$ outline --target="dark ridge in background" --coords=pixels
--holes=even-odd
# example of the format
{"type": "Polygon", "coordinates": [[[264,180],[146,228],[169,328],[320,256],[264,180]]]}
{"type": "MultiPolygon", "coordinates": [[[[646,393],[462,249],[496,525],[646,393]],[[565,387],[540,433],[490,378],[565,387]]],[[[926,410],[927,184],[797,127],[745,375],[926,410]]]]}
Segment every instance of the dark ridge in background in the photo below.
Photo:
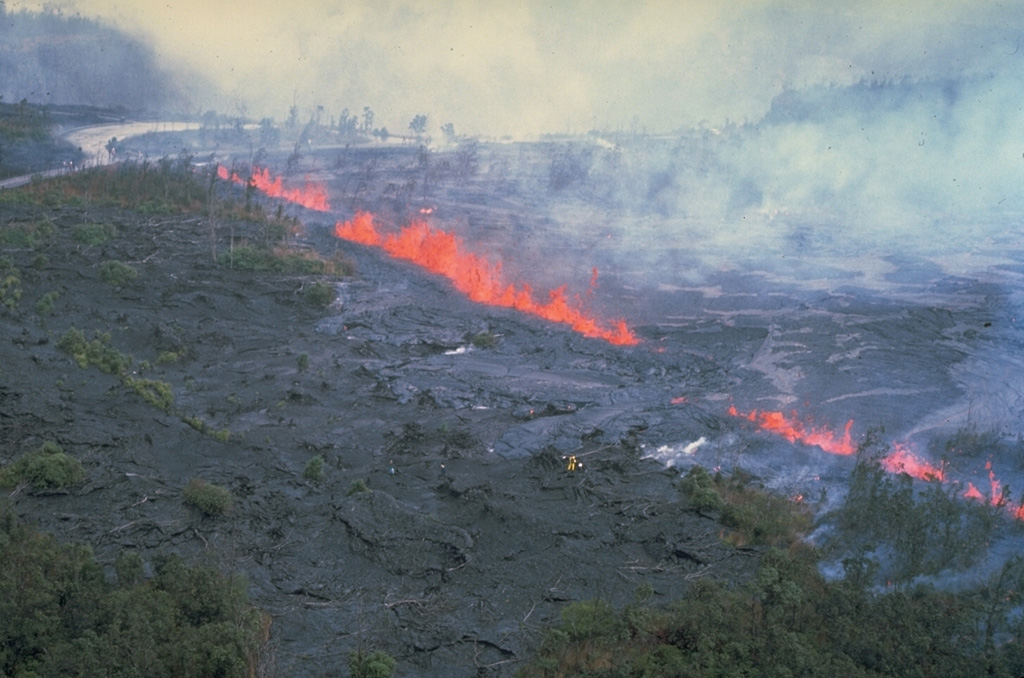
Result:
{"type": "Polygon", "coordinates": [[[181,76],[174,75],[158,65],[152,48],[99,21],[55,12],[7,12],[0,2],[0,94],[5,102],[27,101],[42,104],[76,104],[117,108],[158,110],[179,107],[184,100],[181,76]]]}

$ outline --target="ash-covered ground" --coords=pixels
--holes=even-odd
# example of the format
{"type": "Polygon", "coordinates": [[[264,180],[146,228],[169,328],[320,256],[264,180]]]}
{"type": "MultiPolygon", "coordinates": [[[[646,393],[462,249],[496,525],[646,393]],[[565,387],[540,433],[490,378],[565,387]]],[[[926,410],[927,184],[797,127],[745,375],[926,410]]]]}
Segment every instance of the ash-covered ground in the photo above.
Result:
{"type": "MultiPolygon", "coordinates": [[[[719,234],[733,225],[627,209],[571,171],[562,177],[565,146],[508,144],[428,152],[407,147],[330,149],[308,154],[289,181],[325,181],[334,212],[320,213],[289,207],[305,224],[300,241],[327,254],[339,249],[355,262],[355,276],[337,280],[338,301],[322,311],[304,302],[305,277],[228,270],[212,261],[211,250],[224,251],[232,234],[201,216],[161,218],[97,207],[47,209],[58,236],[41,252],[4,248],[21,272],[22,303],[0,317],[0,438],[4,463],[50,439],[86,463],[88,482],[67,494],[14,493],[18,513],[61,538],[91,544],[104,563],[125,547],[151,554],[167,549],[247,575],[255,604],[271,612],[279,675],[335,675],[355,648],[380,648],[398,658],[400,676],[512,675],[568,601],[596,598],[628,603],[642,583],[654,587],[654,603],[673,601],[695,577],[740,581],[754,573],[759,549],[725,545],[717,522],[687,509],[674,482],[688,464],[749,469],[773,489],[810,498],[841,487],[854,460],[765,431],[739,413],[770,410],[841,437],[847,420],[854,445],[874,425],[933,459],[955,429],[973,424],[1012,440],[1020,422],[1017,298],[1022,251],[989,235],[977,252],[847,251],[815,246],[814,231],[765,218],[747,245],[719,234]],[[332,226],[360,210],[372,211],[386,230],[420,217],[463,238],[469,248],[503,263],[505,273],[542,291],[567,283],[597,318],[625,318],[641,341],[625,348],[580,336],[562,325],[465,300],[446,281],[379,251],[335,239],[332,226]],[[173,385],[175,414],[160,412],[96,368],[80,369],[55,343],[70,327],[110,334],[111,346],[153,365],[146,375],[173,385]],[[205,518],[182,504],[182,489],[194,476],[231,489],[236,505],[225,517],[205,518]],[[116,238],[88,247],[65,235],[79,224],[115,224],[116,238]],[[109,260],[132,262],[141,275],[118,289],[101,280],[100,263],[109,260]],[[327,460],[323,482],[304,480],[303,467],[316,454],[327,460]],[[184,422],[196,416],[212,431],[231,431],[226,443],[184,422]],[[58,291],[52,313],[35,309],[38,299],[58,291]],[[593,266],[599,269],[598,285],[586,295],[593,266]]],[[[983,454],[949,460],[962,481],[988,482],[984,463],[991,460],[1005,483],[1020,474],[1020,460],[983,454]]],[[[40,207],[5,210],[5,221],[38,219],[40,207]]]]}

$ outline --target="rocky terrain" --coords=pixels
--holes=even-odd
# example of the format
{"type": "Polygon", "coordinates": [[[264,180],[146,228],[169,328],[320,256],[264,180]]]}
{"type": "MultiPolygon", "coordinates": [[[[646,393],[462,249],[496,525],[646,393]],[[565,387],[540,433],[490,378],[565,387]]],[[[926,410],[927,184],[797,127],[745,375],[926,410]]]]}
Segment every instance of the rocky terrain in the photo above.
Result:
{"type": "MultiPolygon", "coordinates": [[[[890,258],[885,276],[915,296],[884,294],[837,272],[828,288],[751,272],[710,269],[697,285],[672,277],[659,287],[636,285],[627,266],[605,273],[592,301],[595,314],[628,319],[641,342],[625,347],[581,336],[561,325],[467,300],[443,279],[332,234],[334,221],[371,208],[391,228],[429,207],[440,223],[509,260],[510,273],[551,284],[586,281],[592,264],[610,264],[608,229],[566,235],[550,212],[510,188],[512,163],[500,147],[475,180],[408,187],[424,171],[414,149],[328,151],[306,161],[309,175],[327,180],[336,213],[285,208],[303,224],[288,244],[352,261],[354,274],[327,278],[338,296],[326,309],[310,302],[307,290],[324,277],[237,269],[224,256],[245,239],[258,240],[261,226],[198,214],[171,215],[85,203],[46,206],[12,201],[2,205],[0,229],[39,232],[38,239],[5,239],[7,305],[0,314],[0,464],[53,440],[86,465],[86,482],[67,492],[14,489],[10,499],[19,514],[60,539],[89,543],[103,563],[125,548],[148,554],[168,550],[248,576],[253,602],[269,612],[279,675],[334,676],[354,648],[382,649],[398,659],[399,675],[439,676],[513,675],[567,602],[598,598],[621,606],[647,584],[656,603],[673,601],[696,578],[742,581],[755,571],[761,549],[724,543],[718,522],[688,508],[676,485],[680,466],[746,467],[778,491],[811,496],[844,483],[853,458],[760,430],[749,410],[783,410],[838,439],[850,418],[854,443],[874,424],[900,431],[962,401],[970,360],[982,360],[1015,320],[1007,291],[989,280],[922,269],[921,260],[890,258]],[[168,384],[174,401],[162,408],[95,366],[80,367],[59,342],[72,327],[132,358],[131,375],[168,384]],[[224,516],[207,516],[182,503],[182,491],[193,477],[230,489],[234,506],[224,516]],[[111,281],[108,262],[131,265],[138,277],[111,281]],[[529,269],[527,251],[565,265],[529,269]],[[305,477],[308,463],[323,458],[322,479],[305,477]]],[[[983,477],[982,458],[962,464],[963,477],[983,477]]],[[[216,190],[241,201],[241,190],[223,181],[216,190]]]]}

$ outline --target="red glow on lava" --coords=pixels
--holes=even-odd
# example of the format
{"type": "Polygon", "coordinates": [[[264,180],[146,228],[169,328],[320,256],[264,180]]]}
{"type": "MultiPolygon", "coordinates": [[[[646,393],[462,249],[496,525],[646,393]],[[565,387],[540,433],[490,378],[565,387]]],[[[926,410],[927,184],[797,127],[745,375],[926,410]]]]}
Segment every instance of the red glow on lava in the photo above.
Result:
{"type": "Polygon", "coordinates": [[[913,454],[904,443],[894,443],[892,453],[880,460],[881,467],[892,474],[905,473],[916,479],[927,481],[944,481],[943,469],[935,466],[913,454]]]}
{"type": "MultiPolygon", "coordinates": [[[[256,188],[270,197],[282,199],[318,211],[330,211],[326,189],[323,185],[307,181],[302,188],[285,188],[281,177],[272,180],[269,169],[254,168],[250,180],[256,188]]],[[[248,182],[243,179],[235,172],[229,172],[227,168],[221,165],[217,170],[218,176],[224,180],[230,180],[238,184],[244,185],[248,182]]]]}
{"type": "Polygon", "coordinates": [[[842,435],[823,427],[815,427],[799,420],[795,412],[788,416],[781,412],[752,410],[746,414],[740,413],[734,406],[730,406],[728,413],[732,416],[742,417],[756,424],[760,429],[777,434],[792,442],[800,442],[806,445],[817,446],[828,453],[840,455],[851,455],[857,450],[852,441],[850,431],[853,424],[852,419],[847,422],[842,435]]]}
{"type": "Polygon", "coordinates": [[[671,398],[671,404],[675,405],[684,403],[688,402],[686,396],[679,396],[671,398]]]}
{"type": "Polygon", "coordinates": [[[598,321],[581,310],[582,303],[578,296],[571,300],[567,295],[565,286],[550,291],[546,302],[534,301],[532,288],[526,284],[519,286],[502,283],[501,264],[493,264],[485,257],[465,251],[462,240],[442,230],[433,228],[423,221],[416,221],[402,228],[398,234],[389,234],[383,237],[377,232],[371,214],[359,213],[350,221],[336,223],[335,235],[340,238],[361,244],[379,247],[394,257],[408,260],[432,272],[448,278],[455,288],[476,302],[511,308],[555,322],[565,324],[585,336],[604,339],[615,345],[636,345],[639,341],[623,320],[614,321],[610,327],[602,326],[598,321]]]}

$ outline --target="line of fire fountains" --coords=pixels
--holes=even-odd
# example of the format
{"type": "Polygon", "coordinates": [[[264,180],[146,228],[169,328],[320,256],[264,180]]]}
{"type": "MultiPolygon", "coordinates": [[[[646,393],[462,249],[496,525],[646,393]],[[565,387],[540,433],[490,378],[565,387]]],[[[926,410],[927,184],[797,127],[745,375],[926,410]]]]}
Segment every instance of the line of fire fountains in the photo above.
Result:
{"type": "MultiPolygon", "coordinates": [[[[606,324],[584,312],[581,298],[567,296],[565,286],[550,291],[548,302],[535,301],[531,285],[503,282],[501,265],[466,250],[462,239],[421,221],[414,221],[395,233],[382,235],[376,230],[371,213],[360,212],[352,220],[336,223],[334,234],[341,239],[382,249],[393,257],[407,260],[449,279],[457,290],[479,303],[510,308],[568,326],[587,337],[603,339],[615,345],[637,345],[639,340],[623,319],[606,324]]],[[[1017,519],[1024,520],[1024,500],[1015,506],[995,474],[990,460],[986,464],[990,486],[988,495],[983,494],[973,483],[950,479],[944,466],[937,466],[915,454],[910,442],[894,442],[889,454],[877,461],[883,469],[894,474],[904,473],[923,482],[954,483],[967,488],[962,491],[963,498],[987,502],[1007,510],[1017,519]]],[[[858,449],[851,436],[853,420],[848,420],[841,435],[825,426],[816,426],[801,420],[795,412],[789,415],[778,411],[754,410],[744,413],[730,405],[727,414],[752,422],[758,429],[784,438],[792,443],[818,447],[826,453],[847,456],[855,454],[858,449]]],[[[316,211],[331,211],[327,191],[323,185],[307,180],[302,188],[284,188],[282,177],[272,178],[268,169],[254,167],[250,177],[244,179],[235,171],[219,166],[217,172],[220,178],[241,185],[249,184],[268,196],[297,204],[316,211]]],[[[588,297],[596,286],[597,272],[594,268],[588,297]]],[[[684,397],[672,402],[686,402],[684,397]]]]}
{"type": "MultiPolygon", "coordinates": [[[[989,494],[982,493],[974,483],[950,478],[945,464],[938,467],[915,453],[911,442],[893,442],[889,454],[877,460],[882,469],[893,474],[905,473],[913,478],[926,482],[951,483],[963,488],[961,496],[968,499],[988,502],[995,506],[1004,508],[1019,520],[1024,520],[1024,497],[1019,505],[1009,500],[1008,491],[996,476],[990,459],[985,465],[989,481],[989,494]]],[[[801,421],[796,412],[787,415],[778,411],[760,411],[741,412],[734,406],[729,406],[728,414],[754,423],[758,429],[783,437],[793,443],[815,446],[828,453],[845,456],[857,453],[857,446],[851,438],[852,419],[848,420],[841,435],[824,426],[815,426],[806,421],[801,421]]]]}

